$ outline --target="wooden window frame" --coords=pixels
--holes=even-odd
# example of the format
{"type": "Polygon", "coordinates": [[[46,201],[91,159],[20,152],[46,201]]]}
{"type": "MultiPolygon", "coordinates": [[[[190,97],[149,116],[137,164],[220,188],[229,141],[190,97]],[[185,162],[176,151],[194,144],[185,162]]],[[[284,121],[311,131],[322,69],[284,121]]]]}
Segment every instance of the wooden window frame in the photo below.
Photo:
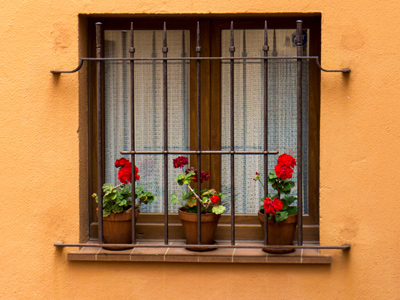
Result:
{"type": "MultiPolygon", "coordinates": [[[[88,53],[90,57],[96,57],[95,38],[95,23],[100,21],[103,25],[103,30],[127,30],[130,26],[130,22],[134,22],[135,30],[147,29],[152,30],[161,30],[163,22],[167,22],[167,30],[180,29],[190,30],[190,56],[195,56],[196,21],[200,20],[201,44],[201,56],[221,56],[220,41],[221,29],[229,29],[230,21],[234,20],[236,29],[263,29],[264,21],[268,19],[268,29],[295,29],[296,19],[303,19],[303,29],[310,29],[309,56],[321,56],[321,19],[319,14],[278,16],[274,15],[222,16],[192,16],[188,17],[150,16],[96,17],[89,17],[87,26],[88,30],[88,53]]],[[[320,125],[320,71],[316,64],[310,61],[309,68],[309,177],[308,185],[309,197],[309,213],[303,216],[303,241],[319,241],[319,157],[320,149],[319,145],[320,125]]],[[[221,80],[221,65],[219,60],[201,61],[201,79],[202,87],[201,101],[202,121],[201,136],[202,150],[219,150],[221,146],[221,123],[210,125],[213,120],[221,120],[221,80]]],[[[97,188],[97,143],[95,138],[97,129],[96,114],[96,85],[95,81],[96,63],[89,63],[88,70],[88,91],[89,171],[89,189],[88,198],[97,188]]],[[[141,214],[137,227],[138,238],[155,239],[163,238],[164,230],[164,213],[141,214]]],[[[238,214],[235,218],[236,224],[236,240],[263,240],[263,234],[256,215],[242,215],[238,214]]],[[[196,126],[196,78],[195,74],[196,68],[195,62],[191,60],[190,69],[190,145],[191,149],[197,149],[196,126]]],[[[221,157],[217,155],[203,155],[202,160],[202,170],[208,170],[213,174],[208,185],[220,190],[221,182],[221,157]]],[[[183,231],[177,213],[169,213],[169,239],[184,238],[183,231]]],[[[97,238],[97,216],[95,203],[89,199],[89,238],[97,238]]],[[[230,239],[230,215],[222,215],[216,239],[230,239]]],[[[192,165],[196,166],[196,156],[191,157],[192,165]]],[[[104,171],[104,155],[102,163],[104,171]]]]}

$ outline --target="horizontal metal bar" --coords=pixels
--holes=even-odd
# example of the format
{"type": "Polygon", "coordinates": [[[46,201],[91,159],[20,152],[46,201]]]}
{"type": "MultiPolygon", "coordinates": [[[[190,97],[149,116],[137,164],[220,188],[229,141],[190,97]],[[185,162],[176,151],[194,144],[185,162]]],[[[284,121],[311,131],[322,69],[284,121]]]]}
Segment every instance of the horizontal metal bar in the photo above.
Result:
{"type": "Polygon", "coordinates": [[[79,64],[77,68],[71,71],[49,71],[54,74],[68,73],[72,73],[76,72],[80,70],[82,66],[84,61],[136,61],[153,61],[158,60],[160,61],[171,60],[229,60],[233,59],[234,60],[277,60],[306,59],[315,59],[318,67],[325,72],[333,72],[350,73],[351,69],[347,68],[335,70],[330,70],[322,68],[320,64],[318,56],[271,56],[263,57],[258,57],[169,57],[165,58],[159,57],[152,57],[144,58],[146,57],[124,58],[81,58],[79,64]]]}
{"type": "Polygon", "coordinates": [[[219,154],[226,155],[230,154],[243,155],[256,155],[273,154],[271,155],[279,154],[279,151],[240,151],[236,150],[232,151],[226,150],[189,150],[185,151],[183,150],[181,151],[121,151],[120,153],[124,155],[133,154],[141,155],[152,154],[189,154],[187,155],[194,154],[219,154]]]}
{"type": "Polygon", "coordinates": [[[81,58],[82,60],[91,61],[136,61],[154,61],[175,60],[233,60],[270,60],[270,59],[274,60],[297,59],[318,59],[318,56],[271,56],[267,57],[261,56],[249,56],[227,57],[221,56],[223,57],[169,57],[165,58],[161,57],[136,57],[132,58],[128,57],[119,57],[97,58],[81,58]]]}
{"type": "MultiPolygon", "coordinates": [[[[54,244],[55,247],[104,247],[102,246],[117,248],[135,247],[136,248],[183,248],[187,247],[194,248],[253,248],[262,248],[266,246],[262,244],[240,244],[232,245],[228,244],[220,245],[216,244],[212,245],[204,245],[190,244],[176,245],[154,244],[97,244],[75,243],[67,243],[59,242],[54,244]]],[[[269,245],[266,247],[273,249],[293,249],[291,248],[300,249],[336,249],[349,250],[352,246],[348,244],[344,244],[340,246],[332,246],[310,245],[305,245],[301,246],[293,245],[269,245]]]]}

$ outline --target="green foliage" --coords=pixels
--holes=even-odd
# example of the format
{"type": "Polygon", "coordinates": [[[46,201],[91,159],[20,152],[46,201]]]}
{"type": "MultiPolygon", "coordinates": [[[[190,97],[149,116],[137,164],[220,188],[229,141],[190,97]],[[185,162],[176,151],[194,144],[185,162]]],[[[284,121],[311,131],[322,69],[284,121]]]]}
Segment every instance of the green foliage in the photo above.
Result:
{"type": "Polygon", "coordinates": [[[193,176],[196,174],[193,172],[191,172],[187,174],[181,174],[176,177],[175,180],[181,186],[185,184],[187,185],[190,184],[191,180],[193,180],[193,176]]]}
{"type": "Polygon", "coordinates": [[[139,207],[142,203],[147,205],[151,203],[157,199],[158,198],[154,196],[152,192],[148,191],[145,191],[143,187],[139,186],[136,186],[135,189],[135,199],[139,199],[139,203],[135,204],[139,207]]]}
{"type": "Polygon", "coordinates": [[[275,218],[275,222],[280,222],[286,219],[289,215],[287,211],[282,210],[277,212],[276,211],[275,218]]]}
{"type": "Polygon", "coordinates": [[[171,193],[171,204],[177,203],[183,206],[187,212],[193,213],[197,213],[198,207],[200,207],[202,213],[207,212],[211,212],[217,214],[223,213],[226,209],[224,206],[218,203],[213,203],[211,199],[214,196],[218,196],[220,200],[227,197],[213,189],[204,189],[199,193],[193,188],[190,185],[196,174],[194,172],[190,172],[187,174],[179,174],[174,180],[181,186],[186,185],[189,190],[182,192],[182,199],[179,199],[176,193],[171,193]],[[201,201],[200,206],[199,201],[201,201]]]}
{"type": "Polygon", "coordinates": [[[286,211],[288,212],[288,215],[294,215],[298,213],[298,209],[297,206],[289,206],[286,211]]]}
{"type": "Polygon", "coordinates": [[[171,195],[171,204],[180,203],[182,203],[182,201],[178,199],[176,194],[174,193],[172,194],[171,195]]]}
{"type": "Polygon", "coordinates": [[[297,200],[297,197],[293,196],[286,196],[282,199],[288,202],[286,203],[290,204],[289,205],[293,203],[293,202],[297,200]]]}
{"type": "MultiPolygon", "coordinates": [[[[112,213],[121,213],[129,209],[132,205],[132,199],[131,185],[127,184],[122,184],[115,186],[109,183],[105,183],[102,188],[103,192],[103,217],[107,217],[112,213]]],[[[158,199],[151,192],[145,191],[143,187],[137,186],[135,189],[135,199],[139,199],[139,203],[136,203],[135,210],[139,208],[140,204],[149,204],[158,199]]],[[[92,194],[92,198],[93,196],[98,204],[98,197],[96,193],[92,194]]]]}
{"type": "MultiPolygon", "coordinates": [[[[268,215],[268,218],[274,220],[274,222],[279,222],[283,221],[288,218],[289,215],[297,214],[297,206],[291,206],[298,198],[290,194],[295,185],[294,181],[287,179],[283,180],[279,178],[276,174],[274,170],[269,173],[268,178],[268,182],[276,191],[276,193],[267,195],[271,200],[276,198],[281,200],[283,206],[281,210],[274,215],[268,215]]],[[[257,173],[256,179],[261,183],[260,175],[257,173]]],[[[261,204],[260,209],[263,213],[264,211],[263,204],[261,204]]],[[[264,198],[262,198],[261,201],[264,202],[264,198]]]]}
{"type": "Polygon", "coordinates": [[[226,209],[226,207],[222,205],[217,205],[212,207],[212,212],[215,214],[222,214],[226,209]]]}

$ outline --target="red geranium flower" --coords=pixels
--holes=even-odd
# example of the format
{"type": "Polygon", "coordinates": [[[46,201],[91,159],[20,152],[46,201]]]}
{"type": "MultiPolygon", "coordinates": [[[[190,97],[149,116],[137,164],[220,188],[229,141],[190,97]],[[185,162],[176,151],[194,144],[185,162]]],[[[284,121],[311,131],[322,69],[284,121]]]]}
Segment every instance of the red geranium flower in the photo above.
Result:
{"type": "Polygon", "coordinates": [[[183,156],[180,156],[174,159],[173,160],[173,164],[174,168],[181,168],[185,165],[188,165],[188,160],[187,158],[183,156]]]}
{"type": "Polygon", "coordinates": [[[275,166],[275,172],[278,177],[283,180],[290,178],[292,178],[293,170],[293,169],[287,166],[280,164],[279,164],[275,166]]]}
{"type": "MultiPolygon", "coordinates": [[[[124,184],[133,182],[132,181],[132,165],[130,161],[124,158],[120,158],[122,159],[116,160],[115,165],[118,169],[119,166],[120,170],[118,172],[118,178],[120,182],[124,184]]],[[[138,174],[138,169],[135,165],[135,181],[139,180],[141,178],[138,174]]]]}
{"type": "Polygon", "coordinates": [[[214,196],[210,197],[210,199],[213,203],[217,203],[218,202],[220,198],[216,195],[212,195],[214,196]]]}
{"type": "Polygon", "coordinates": [[[126,165],[130,164],[130,161],[124,158],[120,158],[122,159],[117,159],[115,163],[115,167],[122,167],[126,165]]]}
{"type": "MultiPolygon", "coordinates": [[[[208,172],[202,171],[200,173],[200,182],[203,183],[204,181],[208,181],[210,177],[210,174],[208,172]]],[[[193,181],[196,182],[197,182],[197,171],[196,169],[195,174],[193,177],[193,181]]]]}
{"type": "Polygon", "coordinates": [[[283,165],[289,167],[294,168],[295,165],[296,167],[296,162],[294,158],[292,156],[285,153],[281,155],[280,155],[278,159],[277,164],[283,165]]]}
{"type": "Polygon", "coordinates": [[[267,197],[264,201],[263,207],[266,213],[269,214],[273,215],[275,214],[283,208],[283,204],[281,200],[277,198],[272,199],[272,200],[267,197]]]}
{"type": "MultiPolygon", "coordinates": [[[[198,170],[193,167],[189,168],[188,167],[185,171],[185,174],[188,174],[192,172],[196,174],[193,177],[193,181],[196,182],[197,182],[197,176],[198,170]]],[[[202,171],[201,172],[200,179],[202,184],[203,182],[204,181],[208,181],[210,177],[210,174],[208,172],[202,171]]]]}

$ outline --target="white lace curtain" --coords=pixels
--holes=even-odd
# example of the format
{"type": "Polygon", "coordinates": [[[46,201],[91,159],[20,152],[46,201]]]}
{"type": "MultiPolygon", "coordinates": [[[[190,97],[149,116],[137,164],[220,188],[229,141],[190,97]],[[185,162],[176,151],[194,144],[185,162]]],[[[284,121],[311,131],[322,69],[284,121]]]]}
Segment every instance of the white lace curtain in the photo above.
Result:
{"type": "MultiPolygon", "coordinates": [[[[268,150],[277,150],[280,154],[285,153],[297,158],[297,60],[269,60],[268,67],[268,150]]],[[[234,113],[235,149],[240,150],[264,150],[264,107],[263,62],[250,60],[248,61],[236,61],[235,66],[234,83],[235,87],[234,100],[235,104],[234,113]]],[[[235,157],[235,211],[239,213],[256,213],[260,206],[264,191],[261,185],[253,180],[256,171],[264,175],[264,167],[263,156],[258,155],[244,156],[240,155],[235,157]]],[[[249,57],[253,56],[263,56],[264,30],[234,30],[235,56],[249,57]]],[[[222,147],[227,151],[230,147],[230,69],[229,62],[224,62],[222,66],[222,147]]],[[[304,62],[303,67],[303,157],[303,199],[308,199],[308,146],[308,62],[304,62]]],[[[296,48],[292,42],[292,35],[295,30],[269,30],[268,34],[270,49],[269,56],[296,56],[296,48]]],[[[231,196],[230,158],[223,155],[222,164],[222,184],[224,194],[231,196]]],[[[223,30],[221,46],[223,56],[229,56],[230,30],[223,30]]],[[[274,169],[279,155],[268,155],[268,172],[274,169]]],[[[308,56],[307,43],[303,49],[303,54],[308,56]]],[[[308,211],[308,203],[304,200],[304,212],[308,211]]],[[[297,184],[291,193],[297,196],[297,184]]],[[[297,174],[296,167],[293,179],[297,183],[297,174]]],[[[272,194],[272,187],[268,189],[272,194]]]]}
{"type": "MultiPolygon", "coordinates": [[[[115,160],[121,157],[120,150],[130,150],[130,87],[129,62],[107,62],[105,72],[105,132],[106,137],[105,154],[106,182],[117,183],[117,169],[113,167],[115,160]]],[[[268,89],[269,93],[269,134],[269,149],[297,156],[296,60],[270,60],[268,89]]],[[[239,150],[262,150],[264,145],[263,136],[263,63],[259,61],[235,61],[235,148],[239,150]]],[[[135,66],[135,110],[136,150],[163,150],[162,109],[162,61],[136,61],[135,66]]],[[[168,61],[168,113],[169,149],[177,149],[189,150],[189,94],[189,61],[168,61]]],[[[252,180],[256,171],[263,173],[263,156],[236,156],[235,163],[235,196],[237,213],[257,213],[264,190],[252,180]]],[[[152,191],[160,199],[146,207],[141,207],[141,212],[163,212],[163,163],[162,156],[150,155],[137,155],[136,162],[141,178],[137,183],[152,191]]],[[[235,56],[262,56],[263,30],[235,30],[235,56]]],[[[135,32],[135,57],[162,57],[162,30],[150,31],[140,30],[135,32]]],[[[307,200],[308,140],[308,63],[305,61],[303,77],[303,138],[303,163],[305,172],[303,182],[304,213],[308,210],[307,200]]],[[[229,63],[222,63],[222,149],[230,149],[230,120],[229,63]]],[[[105,34],[105,57],[128,57],[129,35],[127,31],[107,30],[105,34]]],[[[296,55],[296,49],[291,41],[294,30],[269,30],[270,55],[296,55]]],[[[171,30],[167,35],[170,57],[189,56],[189,31],[171,30]]],[[[230,162],[227,156],[222,157],[222,191],[230,198],[230,162]]],[[[169,194],[175,192],[179,195],[183,190],[173,180],[178,173],[172,166],[174,156],[170,156],[168,162],[168,184],[169,194]]],[[[229,56],[229,31],[223,30],[221,44],[222,56],[229,56]]],[[[277,156],[269,156],[269,171],[276,165],[277,156]]],[[[169,205],[169,211],[176,212],[178,207],[169,205]]],[[[307,43],[304,48],[304,55],[308,54],[307,43]]],[[[297,181],[297,172],[293,177],[297,181]]]]}

